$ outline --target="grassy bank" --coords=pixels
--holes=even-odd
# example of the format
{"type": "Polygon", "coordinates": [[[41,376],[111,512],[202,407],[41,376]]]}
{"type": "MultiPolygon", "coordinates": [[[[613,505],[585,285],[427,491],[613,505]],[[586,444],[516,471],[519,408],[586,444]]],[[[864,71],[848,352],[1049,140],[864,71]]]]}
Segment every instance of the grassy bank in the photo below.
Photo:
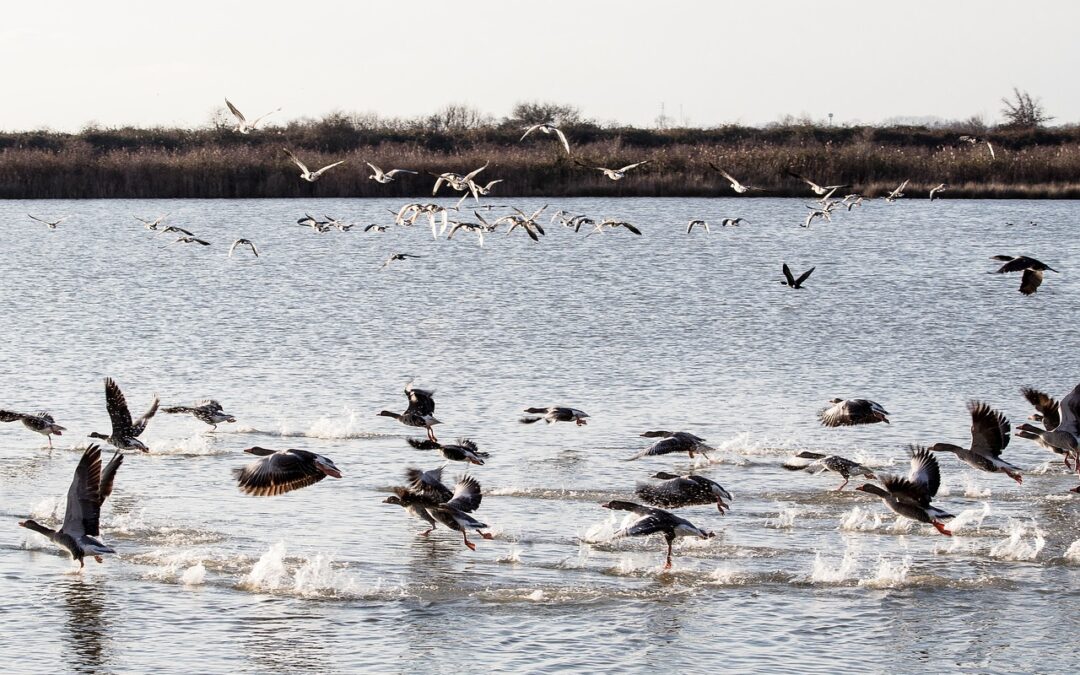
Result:
{"type": "Polygon", "coordinates": [[[724,180],[708,164],[720,164],[745,183],[766,188],[770,196],[807,195],[805,186],[784,174],[790,168],[820,181],[851,183],[866,194],[879,194],[910,178],[909,196],[918,196],[942,181],[950,185],[947,198],[969,197],[1080,198],[1080,127],[980,132],[993,143],[997,157],[992,159],[985,145],[959,142],[963,128],[778,126],[764,129],[732,126],[712,129],[646,129],[601,127],[590,123],[564,126],[576,158],[614,168],[646,159],[651,161],[617,183],[573,163],[554,138],[535,134],[519,144],[520,126],[503,123],[460,129],[436,129],[335,116],[318,122],[297,123],[244,136],[223,127],[200,129],[89,129],[77,134],[34,132],[0,134],[0,198],[323,197],[428,196],[433,180],[427,172],[467,171],[490,162],[480,179],[503,179],[491,196],[734,196],[724,180]],[[329,172],[315,185],[304,183],[280,149],[288,146],[314,168],[345,158],[346,164],[329,172]],[[406,168],[422,172],[383,186],[370,180],[365,160],[386,168],[406,168]]]}

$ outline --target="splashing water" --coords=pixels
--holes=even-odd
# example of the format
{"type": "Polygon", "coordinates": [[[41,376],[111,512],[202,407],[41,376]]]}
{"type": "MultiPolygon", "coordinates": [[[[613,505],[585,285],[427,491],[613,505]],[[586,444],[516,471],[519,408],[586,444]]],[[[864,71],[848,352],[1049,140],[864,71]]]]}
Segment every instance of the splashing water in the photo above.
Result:
{"type": "Polygon", "coordinates": [[[1006,560],[1019,561],[1028,561],[1035,560],[1046,544],[1045,533],[1032,519],[1029,525],[1015,519],[1010,519],[1010,532],[1008,538],[992,547],[990,551],[990,556],[1006,560]]]}
{"type": "Polygon", "coordinates": [[[206,574],[206,569],[201,561],[185,570],[181,577],[181,582],[187,586],[203,585],[206,574]]]}
{"type": "Polygon", "coordinates": [[[779,529],[793,529],[795,520],[803,511],[801,509],[788,505],[777,503],[776,506],[778,512],[776,516],[766,520],[765,526],[770,528],[779,529]]]}

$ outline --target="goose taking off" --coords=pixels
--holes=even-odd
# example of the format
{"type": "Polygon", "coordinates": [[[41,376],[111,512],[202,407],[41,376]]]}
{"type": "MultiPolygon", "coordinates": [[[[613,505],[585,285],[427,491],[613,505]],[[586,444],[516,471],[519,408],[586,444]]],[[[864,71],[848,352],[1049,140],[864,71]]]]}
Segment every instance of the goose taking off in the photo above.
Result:
{"type": "Polygon", "coordinates": [[[929,191],[929,197],[930,201],[934,201],[937,197],[937,194],[946,190],[947,190],[947,184],[941,183],[929,191]]]}
{"type": "Polygon", "coordinates": [[[627,172],[635,168],[644,165],[651,160],[646,160],[628,165],[618,169],[612,169],[594,166],[575,160],[578,165],[603,172],[605,176],[614,181],[618,181],[625,177],[627,172]]]}
{"type": "Polygon", "coordinates": [[[234,468],[232,472],[240,490],[246,494],[257,496],[275,496],[303,488],[316,483],[327,477],[342,478],[341,472],[329,458],[306,450],[291,449],[276,451],[256,446],[245,449],[244,452],[260,457],[242,468],[234,468]]]}
{"type": "Polygon", "coordinates": [[[819,412],[818,416],[822,425],[829,427],[850,426],[883,422],[889,424],[888,413],[879,403],[865,399],[848,399],[835,398],[830,400],[831,406],[819,412]]]}
{"type": "Polygon", "coordinates": [[[822,186],[792,171],[788,170],[786,174],[804,182],[812,189],[814,193],[820,196],[826,195],[838,189],[845,188],[850,188],[851,184],[832,185],[822,186]]]}
{"type": "Polygon", "coordinates": [[[903,190],[905,189],[910,180],[906,180],[896,188],[887,194],[884,198],[885,202],[894,203],[898,199],[904,196],[903,190]]]}
{"type": "Polygon", "coordinates": [[[432,426],[442,423],[434,417],[435,404],[433,398],[433,391],[419,389],[414,387],[410,384],[406,385],[404,392],[408,400],[408,405],[405,411],[400,414],[385,410],[381,411],[376,415],[390,417],[407,426],[425,428],[427,432],[427,436],[430,441],[437,442],[432,430],[432,426]]]}
{"type": "Polygon", "coordinates": [[[729,173],[712,162],[709,162],[709,166],[718,172],[730,183],[730,187],[737,193],[742,194],[752,190],[763,190],[760,188],[742,184],[729,173]]]}
{"type": "Polygon", "coordinates": [[[162,412],[168,414],[190,414],[201,422],[212,426],[212,431],[216,431],[217,425],[223,423],[235,423],[237,418],[224,412],[223,408],[217,400],[206,400],[198,403],[194,406],[178,406],[163,408],[162,412]]]}
{"type": "Polygon", "coordinates": [[[633,512],[640,517],[627,527],[618,531],[612,536],[612,540],[627,537],[648,536],[654,534],[662,534],[667,544],[667,552],[664,570],[672,568],[672,545],[678,537],[697,537],[703,539],[713,538],[714,533],[702,530],[688,521],[662,509],[643,506],[635,503],[616,500],[600,504],[603,508],[633,512]]]}
{"type": "Polygon", "coordinates": [[[1059,420],[1056,426],[1049,428],[1050,420],[1045,415],[1042,420],[1048,429],[1041,429],[1025,423],[1017,427],[1016,435],[1036,441],[1041,445],[1065,456],[1067,466],[1069,455],[1075,455],[1074,468],[1080,473],[1080,385],[1078,385],[1061,400],[1058,406],[1058,414],[1059,420]]]}
{"type": "Polygon", "coordinates": [[[48,229],[56,229],[58,224],[66,220],[71,216],[65,216],[53,221],[51,221],[29,214],[27,216],[33,220],[46,225],[48,229]]]}
{"type": "Polygon", "coordinates": [[[405,174],[418,175],[418,172],[409,170],[399,169],[394,169],[385,172],[374,164],[367,162],[365,163],[371,168],[374,173],[368,178],[382,184],[386,184],[392,182],[398,174],[405,174]]]}
{"type": "Polygon", "coordinates": [[[902,517],[933,525],[942,535],[952,536],[941,521],[952,518],[952,515],[931,505],[931,501],[938,491],[940,484],[940,470],[936,458],[929,450],[916,446],[911,446],[911,468],[908,476],[883,475],[881,479],[884,489],[873,484],[867,483],[855,489],[880,497],[888,508],[902,517]]]}
{"type": "Polygon", "coordinates": [[[1027,387],[1023,387],[1020,392],[1030,404],[1038,411],[1027,419],[1040,422],[1045,429],[1041,430],[1025,423],[1018,426],[1015,435],[1035,441],[1043,447],[1055,453],[1063,456],[1066,467],[1080,471],[1080,464],[1073,468],[1070,464],[1071,451],[1057,447],[1042,438],[1042,433],[1056,430],[1060,423],[1060,407],[1057,401],[1044,392],[1027,387]]]}
{"type": "Polygon", "coordinates": [[[77,467],[67,495],[67,502],[63,522],[59,530],[52,530],[31,519],[18,522],[20,526],[37,532],[69,551],[73,560],[78,560],[80,568],[84,567],[84,559],[88,554],[101,564],[103,554],[114,554],[115,550],[100,541],[100,508],[111,493],[116,473],[124,458],[122,454],[115,454],[102,472],[99,445],[93,444],[85,450],[77,467]]]}
{"type": "Polygon", "coordinates": [[[345,162],[345,160],[341,160],[325,166],[314,172],[313,172],[293,153],[288,148],[283,148],[283,150],[293,163],[301,169],[300,177],[304,180],[310,183],[314,183],[325,173],[331,169],[345,162]]]}
{"type": "Polygon", "coordinates": [[[258,258],[259,254],[258,250],[253,242],[245,238],[236,239],[231,246],[228,253],[228,257],[232,257],[234,250],[239,246],[245,245],[249,247],[256,258],[258,258]]]}
{"type": "Polygon", "coordinates": [[[806,464],[791,464],[785,463],[781,466],[788,470],[795,471],[802,470],[816,475],[825,471],[831,471],[839,474],[844,478],[843,482],[835,491],[841,491],[849,482],[851,476],[859,475],[875,481],[876,477],[872,470],[852,460],[836,455],[828,455],[806,451],[797,453],[794,458],[814,460],[806,464]]]}
{"type": "Polygon", "coordinates": [[[419,258],[423,256],[406,253],[392,253],[379,268],[381,270],[385,268],[395,261],[404,261],[410,258],[419,258]]]}
{"type": "Polygon", "coordinates": [[[1019,468],[1001,459],[1002,451],[1008,446],[1010,439],[1010,424],[1004,414],[979,401],[971,400],[967,407],[972,419],[970,448],[966,449],[949,443],[936,443],[928,449],[935,452],[952,452],[963,462],[981,471],[993,473],[1002,472],[1021,485],[1023,481],[1019,468]]]}
{"type": "Polygon", "coordinates": [[[280,107],[265,114],[248,123],[245,117],[235,105],[226,98],[225,101],[228,108],[236,119],[237,123],[234,131],[245,135],[255,131],[258,123],[270,115],[281,110],[280,107]]]}
{"type": "Polygon", "coordinates": [[[802,284],[806,281],[816,268],[816,266],[812,267],[797,278],[794,277],[790,269],[785,262],[782,266],[782,272],[785,278],[781,283],[794,289],[798,289],[802,288],[802,284]]]}
{"type": "Polygon", "coordinates": [[[150,421],[158,411],[159,399],[155,396],[151,405],[145,414],[136,420],[133,420],[124,396],[116,382],[111,378],[106,378],[104,382],[105,397],[107,409],[111,424],[111,433],[107,435],[97,432],[90,433],[89,437],[105,441],[119,450],[138,450],[142,452],[149,452],[148,447],[138,438],[146,429],[150,421]]]}
{"type": "Polygon", "coordinates": [[[689,432],[681,431],[674,432],[663,430],[645,431],[640,436],[646,438],[661,438],[657,441],[630,457],[625,461],[632,461],[645,457],[687,452],[690,458],[694,458],[695,454],[700,454],[709,459],[707,452],[714,449],[705,444],[705,440],[689,432]]]}
{"type": "Polygon", "coordinates": [[[46,436],[51,450],[52,448],[51,435],[61,436],[66,428],[57,424],[50,413],[46,412],[35,414],[25,414],[0,409],[0,422],[4,423],[21,421],[25,427],[35,432],[46,436]]]}
{"type": "Polygon", "coordinates": [[[406,509],[410,514],[427,522],[430,528],[420,534],[426,536],[436,529],[436,523],[440,523],[452,530],[461,532],[465,546],[474,551],[476,546],[467,539],[467,530],[474,530],[484,539],[489,540],[493,538],[492,534],[481,531],[489,526],[469,515],[480,507],[482,500],[481,487],[478,481],[470,476],[461,476],[452,493],[441,481],[442,468],[424,472],[418,469],[408,469],[405,476],[409,483],[408,487],[395,487],[393,496],[384,499],[383,503],[396,504],[406,509]]]}
{"type": "Polygon", "coordinates": [[[545,134],[555,134],[565,149],[568,155],[571,155],[570,147],[566,136],[554,123],[548,122],[536,124],[527,128],[522,136],[519,140],[520,143],[531,133],[538,130],[545,134]]]}
{"type": "Polygon", "coordinates": [[[1019,291],[1025,295],[1031,295],[1035,293],[1043,282],[1043,272],[1047,270],[1057,272],[1057,270],[1036,259],[1025,256],[1014,257],[1005,255],[998,255],[990,258],[1005,263],[998,269],[992,273],[1001,274],[1022,271],[1023,273],[1019,291]]]}
{"type": "Polygon", "coordinates": [[[586,418],[590,417],[588,414],[580,410],[568,407],[550,406],[552,407],[531,407],[524,409],[524,412],[541,416],[535,417],[523,417],[518,420],[522,423],[530,424],[543,420],[549,424],[553,422],[573,422],[578,426],[582,426],[587,424],[586,418]]]}
{"type": "Polygon", "coordinates": [[[663,481],[658,484],[639,483],[634,494],[647,504],[665,508],[677,508],[695,505],[715,504],[722,515],[731,507],[724,500],[733,500],[731,494],[719,484],[703,476],[692,474],[682,476],[665,472],[658,472],[651,477],[663,481]]]}
{"type": "Polygon", "coordinates": [[[406,438],[407,443],[414,448],[421,450],[439,450],[443,457],[449,461],[461,462],[478,465],[483,465],[490,456],[488,452],[481,452],[475,442],[468,439],[459,439],[456,444],[444,444],[427,439],[413,438],[406,438]]]}

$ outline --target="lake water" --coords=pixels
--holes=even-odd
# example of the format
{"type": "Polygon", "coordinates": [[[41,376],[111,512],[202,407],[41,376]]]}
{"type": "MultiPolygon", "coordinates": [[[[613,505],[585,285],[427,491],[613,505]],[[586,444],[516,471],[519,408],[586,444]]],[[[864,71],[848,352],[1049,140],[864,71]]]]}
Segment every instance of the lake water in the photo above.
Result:
{"type": "MultiPolygon", "coordinates": [[[[982,474],[944,455],[938,505],[957,515],[950,539],[923,525],[897,520],[874,496],[836,488],[838,477],[785,471],[780,464],[800,450],[839,452],[885,471],[906,472],[906,445],[969,441],[968,399],[985,400],[1018,424],[1032,412],[1017,390],[1029,384],[1061,397],[1080,380],[1080,351],[1069,325],[1080,316],[1080,203],[906,200],[873,203],[803,229],[804,201],[775,199],[552,199],[550,208],[628,220],[644,230],[589,236],[554,225],[537,245],[520,232],[434,241],[426,224],[381,233],[309,231],[294,224],[305,211],[360,222],[390,222],[388,200],[0,202],[1,409],[51,410],[68,431],[51,450],[19,424],[0,424],[0,588],[4,629],[0,658],[14,672],[282,672],[625,671],[1075,671],[1080,618],[1080,496],[1060,460],[1018,437],[1004,455],[1026,470],[1022,487],[1003,475],[982,474]],[[119,381],[136,416],[157,392],[168,406],[214,397],[239,419],[213,434],[191,417],[158,414],[144,436],[153,452],[128,455],[103,514],[103,536],[119,553],[79,573],[67,554],[15,523],[28,516],[55,523],[88,432],[109,430],[101,383],[107,375],[119,381]],[[471,470],[486,494],[477,515],[496,536],[470,552],[445,527],[426,538],[402,508],[381,503],[407,466],[438,467],[442,457],[406,446],[411,430],[375,412],[404,409],[403,386],[411,379],[436,393],[439,439],[473,438],[492,458],[471,470]],[[653,472],[693,469],[721,483],[736,496],[726,518],[708,505],[679,512],[718,536],[708,541],[679,540],[673,571],[664,573],[662,538],[605,541],[625,520],[597,503],[626,497],[653,472]],[[332,457],[345,475],[275,499],[243,496],[229,475],[251,445],[306,448],[332,457]],[[833,396],[873,398],[892,412],[892,425],[832,429],[820,427],[815,414],[833,396]],[[719,450],[708,460],[673,455],[622,462],[649,442],[638,434],[653,427],[692,430],[719,450]],[[1032,255],[1057,268],[1034,297],[1019,294],[1019,275],[988,275],[998,253],[1032,255]],[[592,414],[588,426],[517,423],[524,406],[568,404],[592,414]],[[172,245],[131,218],[165,213],[213,245],[172,245]],[[802,291],[780,285],[782,263],[816,270],[802,291]],[[240,235],[256,242],[263,256],[225,252],[240,235]],[[53,232],[25,217],[72,215],[53,232]],[[688,218],[712,222],[713,233],[684,234],[688,218]],[[392,251],[424,256],[378,269],[392,251]],[[738,214],[751,224],[720,229],[720,218],[738,214]]],[[[544,202],[517,200],[527,212],[544,202]]]]}

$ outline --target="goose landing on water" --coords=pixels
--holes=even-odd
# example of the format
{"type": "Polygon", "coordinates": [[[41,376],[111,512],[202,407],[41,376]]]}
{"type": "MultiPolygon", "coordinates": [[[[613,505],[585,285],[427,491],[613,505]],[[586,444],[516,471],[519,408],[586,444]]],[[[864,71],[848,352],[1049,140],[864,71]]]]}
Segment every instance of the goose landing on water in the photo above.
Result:
{"type": "Polygon", "coordinates": [[[640,517],[629,526],[618,531],[612,536],[612,540],[628,537],[648,536],[654,534],[662,534],[667,544],[667,552],[664,570],[672,568],[672,545],[678,537],[693,537],[708,539],[715,536],[713,532],[702,530],[688,521],[662,509],[643,506],[635,503],[616,500],[600,504],[603,508],[633,512],[640,517]]]}

